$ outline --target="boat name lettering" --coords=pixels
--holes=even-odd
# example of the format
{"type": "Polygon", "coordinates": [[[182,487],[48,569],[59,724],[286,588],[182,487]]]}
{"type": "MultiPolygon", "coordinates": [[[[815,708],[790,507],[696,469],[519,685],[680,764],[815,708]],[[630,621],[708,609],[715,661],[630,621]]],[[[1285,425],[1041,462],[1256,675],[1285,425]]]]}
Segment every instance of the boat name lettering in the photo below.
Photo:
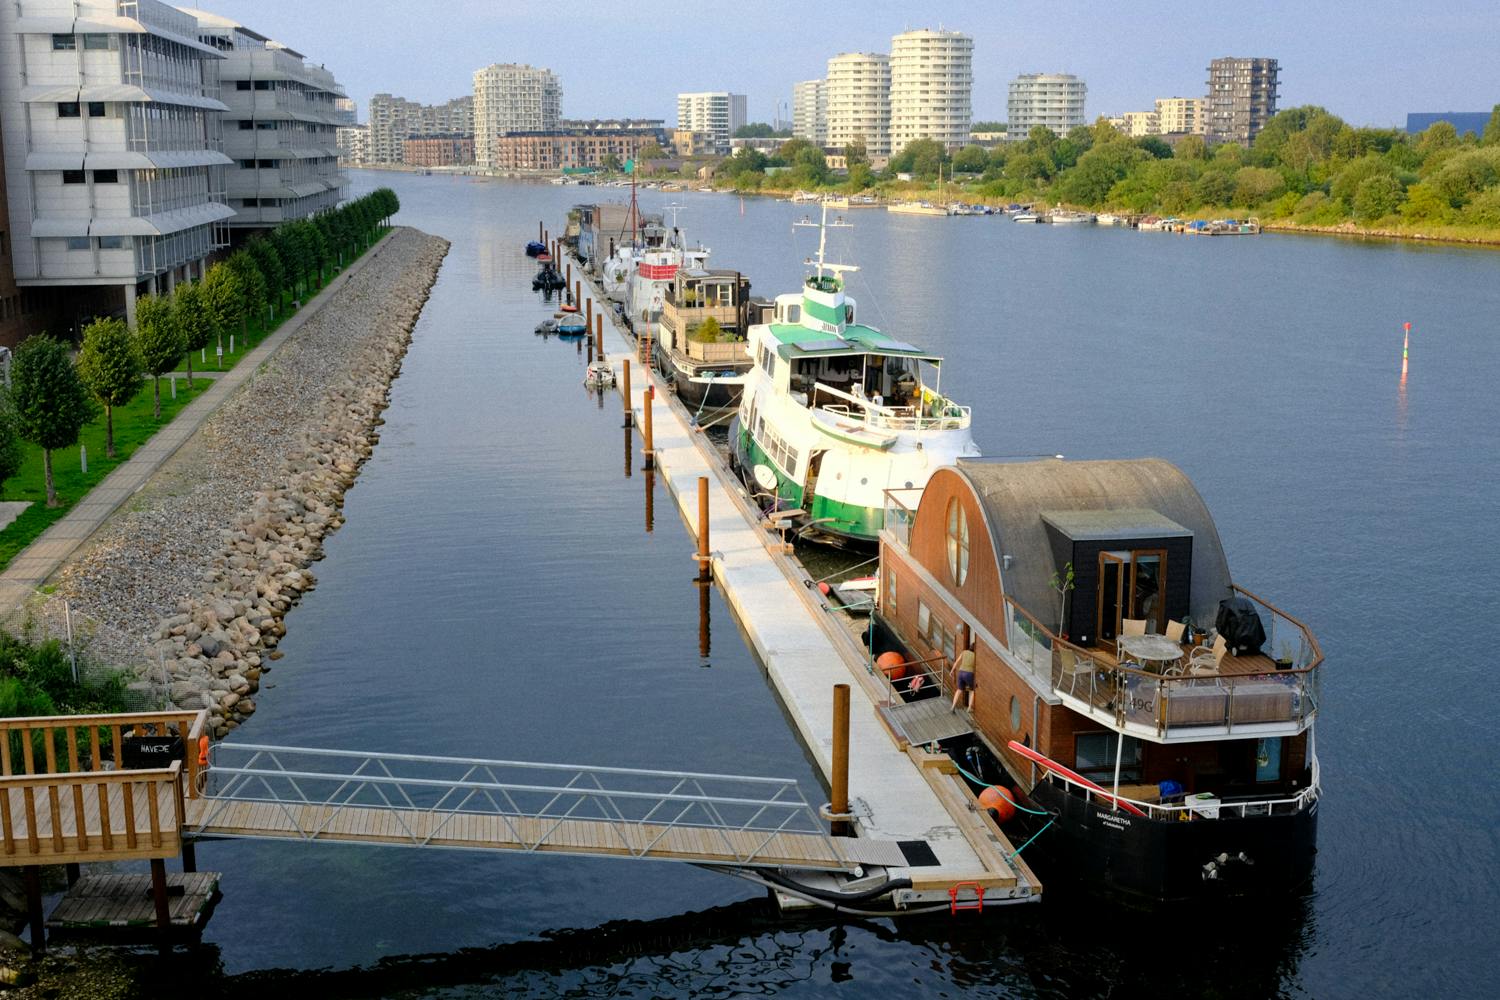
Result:
{"type": "Polygon", "coordinates": [[[1122,814],[1113,812],[1099,814],[1099,819],[1103,825],[1119,830],[1127,829],[1132,823],[1128,817],[1122,814]]]}

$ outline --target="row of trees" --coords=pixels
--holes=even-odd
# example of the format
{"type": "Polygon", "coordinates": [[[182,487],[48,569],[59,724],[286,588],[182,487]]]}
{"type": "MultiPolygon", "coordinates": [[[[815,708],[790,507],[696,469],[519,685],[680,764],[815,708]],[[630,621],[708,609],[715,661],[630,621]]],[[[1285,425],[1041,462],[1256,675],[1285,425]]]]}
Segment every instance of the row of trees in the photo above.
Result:
{"type": "Polygon", "coordinates": [[[349,259],[372,240],[380,226],[400,208],[395,194],[388,189],[381,189],[313,219],[286,222],[210,267],[201,282],[179,284],[171,294],[143,297],[137,302],[135,330],[118,318],[97,319],[87,326],[75,361],[67,345],[45,335],[29,338],[17,348],[12,362],[11,387],[0,399],[0,484],[20,470],[22,440],[42,448],[48,508],[59,506],[52,469],[52,451],[76,444],[82,428],[103,411],[106,420],[106,456],[115,458],[113,411],[135,399],[148,375],[153,379],[155,419],[161,416],[160,379],[186,358],[190,387],[193,355],[217,340],[216,353],[222,355],[223,339],[237,325],[248,334],[250,321],[270,316],[289,294],[296,300],[311,283],[321,284],[329,267],[349,259]]]}

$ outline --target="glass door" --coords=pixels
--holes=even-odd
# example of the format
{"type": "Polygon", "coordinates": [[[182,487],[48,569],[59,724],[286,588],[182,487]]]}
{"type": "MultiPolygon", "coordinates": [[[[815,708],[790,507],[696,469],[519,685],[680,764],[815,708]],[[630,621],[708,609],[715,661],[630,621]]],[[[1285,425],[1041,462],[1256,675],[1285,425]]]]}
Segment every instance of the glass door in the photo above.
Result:
{"type": "Polygon", "coordinates": [[[1166,551],[1162,550],[1134,550],[1130,553],[1131,565],[1131,583],[1126,617],[1145,620],[1147,633],[1162,634],[1165,628],[1164,600],[1166,551]]]}
{"type": "Polygon", "coordinates": [[[1128,568],[1130,552],[1101,552],[1099,556],[1099,573],[1097,631],[1098,641],[1112,646],[1118,636],[1125,603],[1124,599],[1129,586],[1128,568]]]}

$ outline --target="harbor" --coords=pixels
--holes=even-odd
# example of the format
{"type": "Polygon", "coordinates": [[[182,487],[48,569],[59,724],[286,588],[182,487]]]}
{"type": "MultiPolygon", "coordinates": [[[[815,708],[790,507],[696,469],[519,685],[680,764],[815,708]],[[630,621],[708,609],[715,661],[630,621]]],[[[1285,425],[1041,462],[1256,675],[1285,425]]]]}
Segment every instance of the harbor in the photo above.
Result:
{"type": "MultiPolygon", "coordinates": [[[[579,190],[418,177],[403,180],[403,220],[455,241],[393,392],[381,441],[346,498],[343,525],[318,566],[319,587],[294,612],[254,720],[229,743],[356,748],[488,759],[594,762],[796,777],[815,806],[827,800],[825,751],[799,734],[831,719],[832,684],[809,684],[809,709],[797,709],[743,644],[729,586],[696,586],[697,480],[710,465],[660,397],[652,418],[662,465],[648,478],[634,427],[627,479],[621,470],[622,401],[583,389],[588,348],[531,334],[545,315],[527,286],[535,268],[519,251],[540,218],[561,221],[579,190]],[[413,502],[459,512],[432,528],[411,524],[413,502]],[[443,706],[453,724],[435,726],[417,717],[415,705],[443,706]],[[700,596],[709,604],[711,652],[701,656],[700,596]],[[546,574],[516,571],[539,560],[543,542],[554,550],[546,574]],[[547,632],[536,651],[517,648],[517,636],[547,632]],[[564,678],[523,664],[575,665],[564,678]],[[445,483],[435,498],[421,484],[445,483]]],[[[1335,594],[1328,582],[1370,563],[1366,546],[1338,551],[1314,538],[1344,538],[1333,512],[1350,508],[1340,480],[1308,470],[1340,467],[1334,443],[1313,442],[1306,456],[1283,445],[1320,377],[1345,387],[1329,410],[1339,449],[1405,456],[1391,487],[1422,503],[1442,492],[1436,463],[1451,448],[1431,435],[1448,404],[1407,390],[1402,411],[1379,323],[1399,305],[1398,275],[1451,282],[1484,259],[1446,251],[1434,256],[1296,241],[1226,241],[1211,261],[1179,240],[1124,250],[1125,232],[1062,227],[1029,245],[1011,242],[1011,226],[944,227],[870,212],[853,232],[860,307],[953,361],[942,389],[976,406],[974,437],[986,455],[1067,452],[1072,459],[1159,454],[1184,466],[1212,509],[1236,578],[1308,617],[1327,650],[1350,646],[1348,617],[1369,589],[1335,594]],[[1249,340],[1268,310],[1238,294],[1173,331],[1128,304],[1118,316],[1085,304],[1110,293],[1096,277],[1106,256],[1126,285],[1175,268],[1202,282],[1231,267],[1251,282],[1272,280],[1284,268],[1348,267],[1352,253],[1392,291],[1361,285],[1369,313],[1348,320],[1322,311],[1310,291],[1290,305],[1305,316],[1284,338],[1249,340]],[[1223,422],[1148,407],[1127,427],[1097,419],[1119,392],[1169,392],[1195,412],[1209,401],[1173,391],[1231,366],[1273,357],[1248,407],[1229,393],[1223,422]],[[1020,261],[993,324],[965,322],[966,289],[986,287],[998,258],[1020,261]],[[940,280],[910,281],[902,263],[938,230],[967,233],[943,256],[940,280]]],[[[1341,776],[1323,812],[1315,892],[1284,909],[1230,914],[1211,934],[1170,916],[1123,924],[1108,947],[1061,930],[1097,914],[1046,889],[1042,904],[916,923],[766,926],[744,915],[760,889],[687,865],[221,840],[199,846],[199,867],[221,872],[224,897],[203,934],[232,972],[280,968],[271,980],[297,986],[296,968],[362,965],[428,950],[436,982],[497,981],[519,990],[568,988],[592,976],[588,970],[538,971],[511,946],[548,927],[590,932],[625,918],[654,959],[687,948],[686,969],[748,982],[769,973],[762,962],[720,955],[747,945],[787,962],[793,980],[827,983],[828,960],[812,953],[840,947],[861,979],[940,955],[939,987],[975,986],[978,963],[1021,961],[1054,946],[1053,973],[1088,993],[1144,975],[1153,943],[1174,934],[1181,954],[1166,978],[1186,988],[1208,976],[1240,982],[1236,996],[1275,991],[1288,975],[1315,992],[1354,973],[1327,949],[1358,945],[1364,932],[1315,919],[1332,906],[1394,904],[1390,888],[1353,880],[1354,869],[1393,855],[1360,826],[1377,794],[1409,801],[1414,789],[1349,767],[1368,742],[1349,720],[1388,717],[1375,682],[1350,685],[1343,666],[1325,685],[1320,751],[1341,776]],[[401,916],[417,884],[425,899],[465,899],[465,905],[418,920],[401,916]],[[465,967],[455,949],[491,949],[495,967],[465,967]],[[1224,929],[1259,941],[1254,956],[1222,945],[1224,929]],[[682,913],[702,913],[702,936],[672,928],[682,913]],[[337,922],[370,923],[375,935],[340,933],[337,922]],[[292,912],[293,898],[322,915],[316,924],[292,912]]],[[[798,287],[806,245],[789,252],[787,231],[806,209],[763,202],[681,195],[683,229],[715,250],[710,264],[743,271],[759,296],[798,287]]],[[[1422,329],[1464,326],[1453,301],[1415,324],[1412,373],[1441,382],[1463,379],[1449,350],[1419,339],[1422,329]]],[[[730,484],[715,489],[709,536],[721,573],[739,519],[730,484]]],[[[1353,504],[1361,522],[1401,524],[1405,505],[1353,504]]],[[[600,944],[589,959],[627,976],[642,960],[600,944]]],[[[761,569],[764,584],[790,592],[785,569],[761,569]]],[[[1404,657],[1393,653],[1367,667],[1378,677],[1404,657]]],[[[745,539],[749,553],[776,539],[762,530],[745,539]]],[[[633,356],[624,341],[609,341],[608,354],[633,356]]],[[[1024,993],[1029,973],[1001,975],[1024,993]]],[[[633,365],[632,398],[642,394],[641,370],[633,365]]]]}

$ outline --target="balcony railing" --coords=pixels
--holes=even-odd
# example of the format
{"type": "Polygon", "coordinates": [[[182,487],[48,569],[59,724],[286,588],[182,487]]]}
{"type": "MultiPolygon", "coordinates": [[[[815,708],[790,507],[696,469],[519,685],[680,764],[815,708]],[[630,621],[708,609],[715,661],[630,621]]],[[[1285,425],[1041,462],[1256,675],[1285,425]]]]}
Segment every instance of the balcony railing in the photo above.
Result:
{"type": "Polygon", "coordinates": [[[911,529],[923,491],[919,488],[897,488],[884,490],[884,511],[883,530],[891,532],[902,545],[909,547],[911,529]]]}
{"type": "Polygon", "coordinates": [[[972,408],[954,403],[945,397],[924,387],[920,395],[921,406],[884,406],[822,383],[813,383],[809,406],[860,422],[873,429],[900,431],[949,430],[969,427],[972,408]]]}
{"type": "Polygon", "coordinates": [[[1319,674],[1322,658],[1320,647],[1306,626],[1239,587],[1234,590],[1253,601],[1267,627],[1268,637],[1277,635],[1291,657],[1291,669],[1254,670],[1255,660],[1230,661],[1217,673],[1161,674],[1118,660],[1106,652],[1078,646],[1058,636],[1009,597],[1005,599],[1010,660],[1090,715],[1126,731],[1146,729],[1161,737],[1240,731],[1264,732],[1266,727],[1305,726],[1315,716],[1320,699],[1319,674]]]}

